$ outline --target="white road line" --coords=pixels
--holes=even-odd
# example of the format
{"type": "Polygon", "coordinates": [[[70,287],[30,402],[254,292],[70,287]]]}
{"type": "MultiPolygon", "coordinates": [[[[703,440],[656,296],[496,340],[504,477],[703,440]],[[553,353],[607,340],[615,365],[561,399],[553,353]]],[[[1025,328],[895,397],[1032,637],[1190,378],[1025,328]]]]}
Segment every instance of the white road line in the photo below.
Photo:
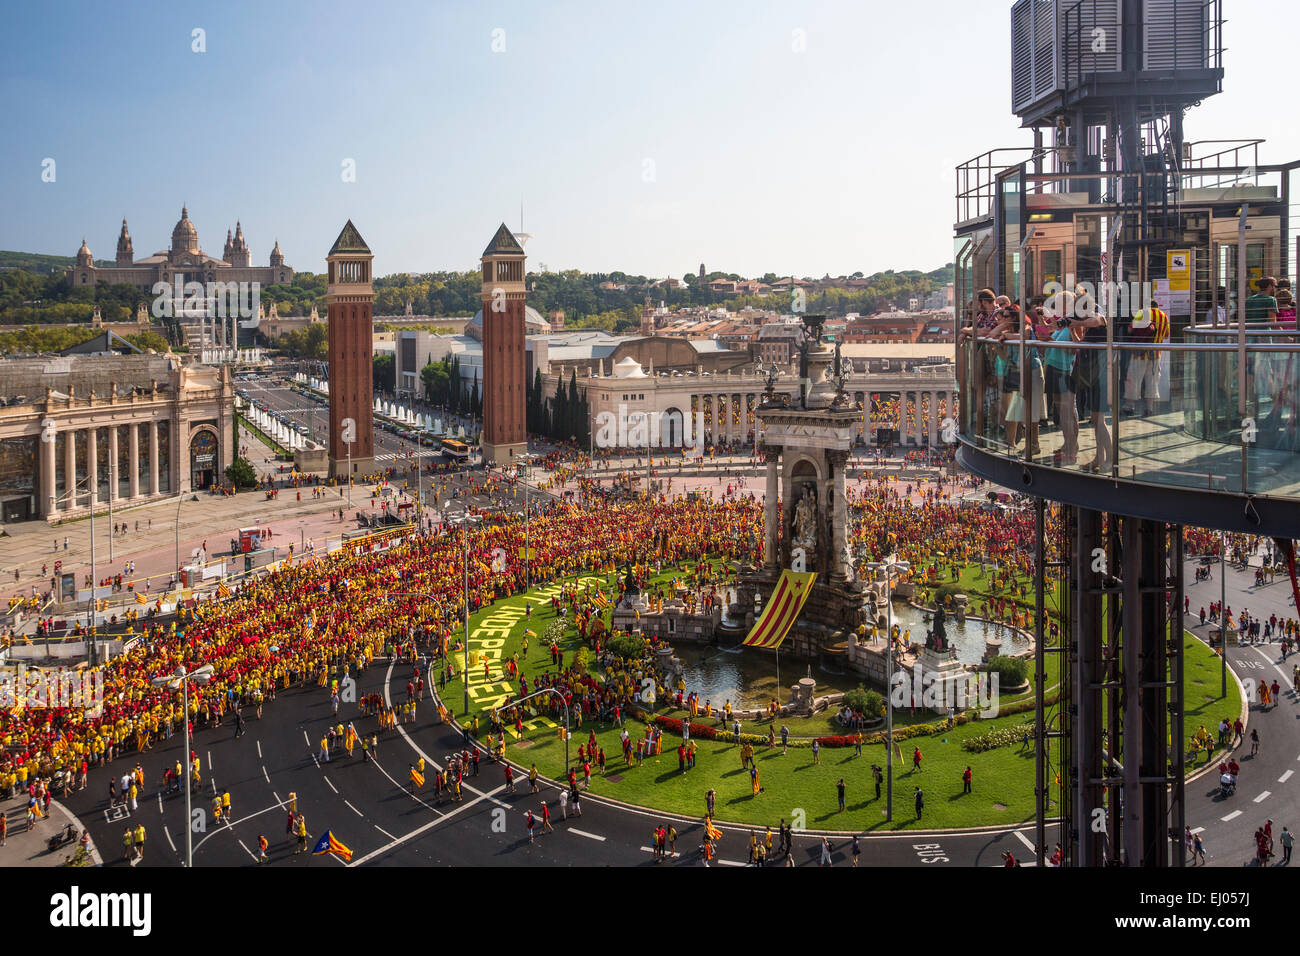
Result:
{"type": "Polygon", "coordinates": [[[570,827],[569,832],[591,839],[601,842],[605,842],[607,837],[595,834],[582,830],[570,827]]]}
{"type": "Polygon", "coordinates": [[[1225,816],[1221,818],[1221,822],[1229,822],[1234,819],[1242,815],[1242,811],[1236,810],[1225,816]]]}
{"type": "Polygon", "coordinates": [[[1200,833],[1205,832],[1205,827],[1195,827],[1197,828],[1192,828],[1190,832],[1194,836],[1200,833]]]}
{"type": "Polygon", "coordinates": [[[359,816],[364,816],[364,814],[358,809],[348,801],[345,799],[343,802],[359,816]]]}
{"type": "Polygon", "coordinates": [[[262,750],[260,744],[260,739],[255,741],[259,760],[263,759],[263,755],[262,750]]]}
{"type": "Polygon", "coordinates": [[[257,858],[242,840],[238,840],[239,845],[243,848],[248,855],[256,862],[257,858]]]}
{"type": "Polygon", "coordinates": [[[1020,830],[1011,831],[1029,850],[1037,852],[1035,846],[1020,830]]]}
{"type": "Polygon", "coordinates": [[[164,833],[173,851],[174,852],[178,852],[176,845],[173,841],[168,829],[164,824],[164,833]]]}
{"type": "Polygon", "coordinates": [[[264,765],[262,765],[261,767],[262,773],[263,771],[264,778],[269,785],[269,775],[264,765]]]}
{"type": "Polygon", "coordinates": [[[487,794],[464,803],[442,816],[430,821],[366,855],[358,860],[354,860],[354,865],[361,865],[395,847],[420,835],[450,818],[488,799],[487,794]]]}
{"type": "Polygon", "coordinates": [[[207,756],[208,768],[210,774],[213,769],[213,765],[210,751],[207,751],[207,756]]]}
{"type": "Polygon", "coordinates": [[[269,812],[281,809],[286,805],[277,798],[277,802],[271,806],[255,812],[236,821],[231,821],[226,825],[211,831],[204,836],[198,843],[193,846],[195,850],[199,849],[202,845],[206,841],[216,834],[225,832],[240,824],[269,812]]]}
{"type": "Polygon", "coordinates": [[[319,770],[320,768],[320,764],[317,756],[313,753],[312,758],[314,763],[319,770]]]}
{"type": "Polygon", "coordinates": [[[164,814],[164,809],[161,792],[159,792],[157,796],[158,800],[158,805],[160,814],[164,814]]]}
{"type": "Polygon", "coordinates": [[[745,867],[747,864],[741,862],[718,859],[712,861],[718,865],[724,866],[745,867]]]}
{"type": "Polygon", "coordinates": [[[325,781],[336,794],[339,793],[338,789],[326,775],[324,778],[325,781]]]}
{"type": "Polygon", "coordinates": [[[1261,803],[1271,795],[1271,791],[1265,790],[1256,797],[1254,798],[1253,802],[1257,804],[1261,803]]]}
{"type": "Polygon", "coordinates": [[[304,728],[303,734],[305,741],[310,749],[311,745],[311,741],[305,729],[304,728]]]}
{"type": "Polygon", "coordinates": [[[377,825],[374,825],[376,830],[377,830],[391,840],[396,839],[387,831],[377,825]]]}
{"type": "Polygon", "coordinates": [[[1290,684],[1292,680],[1292,675],[1286,674],[1274,660],[1267,655],[1256,645],[1254,649],[1258,655],[1278,673],[1286,684],[1290,684]]]}
{"type": "Polygon", "coordinates": [[[1278,783],[1285,783],[1294,773],[1294,771],[1289,769],[1290,770],[1285,771],[1282,776],[1278,778],[1278,783]]]}

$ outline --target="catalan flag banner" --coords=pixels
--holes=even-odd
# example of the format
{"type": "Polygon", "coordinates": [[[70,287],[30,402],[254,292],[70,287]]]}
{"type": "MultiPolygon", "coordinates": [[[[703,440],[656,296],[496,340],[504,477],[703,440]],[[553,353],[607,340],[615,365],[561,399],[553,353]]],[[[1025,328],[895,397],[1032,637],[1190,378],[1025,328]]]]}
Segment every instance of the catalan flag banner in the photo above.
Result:
{"type": "Polygon", "coordinates": [[[711,818],[706,817],[705,822],[706,834],[710,840],[716,841],[722,838],[723,832],[715,826],[711,818]]]}
{"type": "Polygon", "coordinates": [[[423,787],[425,783],[425,777],[413,767],[410,770],[410,779],[414,786],[418,789],[423,787]]]}
{"type": "Polygon", "coordinates": [[[354,852],[341,843],[333,835],[328,829],[318,842],[313,852],[317,855],[336,855],[342,858],[345,863],[350,861],[354,852]]]}
{"type": "Polygon", "coordinates": [[[148,603],[147,599],[143,593],[137,592],[135,596],[136,603],[144,605],[148,603]]]}
{"type": "Polygon", "coordinates": [[[218,593],[221,598],[227,598],[231,596],[231,592],[229,588],[225,583],[221,583],[218,588],[218,593]]]}
{"type": "Polygon", "coordinates": [[[610,603],[609,599],[601,590],[597,589],[592,595],[592,601],[597,607],[603,610],[609,607],[610,603]]]}
{"type": "Polygon", "coordinates": [[[773,649],[778,648],[786,637],[811,593],[816,572],[796,572],[784,570],[772,595],[759,619],[744,641],[743,645],[773,649]]]}

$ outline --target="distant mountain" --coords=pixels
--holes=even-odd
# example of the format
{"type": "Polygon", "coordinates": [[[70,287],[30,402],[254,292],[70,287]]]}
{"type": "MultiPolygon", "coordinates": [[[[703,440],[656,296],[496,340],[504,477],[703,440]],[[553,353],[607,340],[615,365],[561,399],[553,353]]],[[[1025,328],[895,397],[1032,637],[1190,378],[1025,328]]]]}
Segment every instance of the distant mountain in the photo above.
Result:
{"type": "MultiPolygon", "coordinates": [[[[59,271],[75,264],[75,256],[62,256],[0,250],[0,269],[16,268],[43,275],[53,271],[59,271]]],[[[95,260],[96,267],[112,267],[115,263],[111,260],[95,260]]]]}

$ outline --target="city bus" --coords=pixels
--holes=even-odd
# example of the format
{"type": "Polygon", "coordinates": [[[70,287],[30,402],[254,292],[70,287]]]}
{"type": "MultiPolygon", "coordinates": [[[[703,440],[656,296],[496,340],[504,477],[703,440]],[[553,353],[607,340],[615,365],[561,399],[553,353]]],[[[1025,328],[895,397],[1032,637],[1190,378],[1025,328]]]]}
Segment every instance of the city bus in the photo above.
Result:
{"type": "Polygon", "coordinates": [[[459,460],[467,460],[469,457],[469,448],[466,443],[455,439],[448,438],[442,440],[441,447],[444,454],[451,458],[459,460]]]}

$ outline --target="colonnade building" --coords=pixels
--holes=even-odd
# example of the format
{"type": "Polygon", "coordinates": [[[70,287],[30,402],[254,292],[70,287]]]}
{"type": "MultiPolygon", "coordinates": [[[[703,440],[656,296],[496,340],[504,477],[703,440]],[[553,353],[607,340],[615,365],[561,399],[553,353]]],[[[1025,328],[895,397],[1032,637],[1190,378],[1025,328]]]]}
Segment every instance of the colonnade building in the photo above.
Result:
{"type": "Polygon", "coordinates": [[[77,516],[140,503],[208,488],[223,482],[225,470],[234,460],[234,389],[228,366],[183,365],[178,355],[44,356],[0,361],[0,463],[0,511],[4,521],[77,516]]]}

